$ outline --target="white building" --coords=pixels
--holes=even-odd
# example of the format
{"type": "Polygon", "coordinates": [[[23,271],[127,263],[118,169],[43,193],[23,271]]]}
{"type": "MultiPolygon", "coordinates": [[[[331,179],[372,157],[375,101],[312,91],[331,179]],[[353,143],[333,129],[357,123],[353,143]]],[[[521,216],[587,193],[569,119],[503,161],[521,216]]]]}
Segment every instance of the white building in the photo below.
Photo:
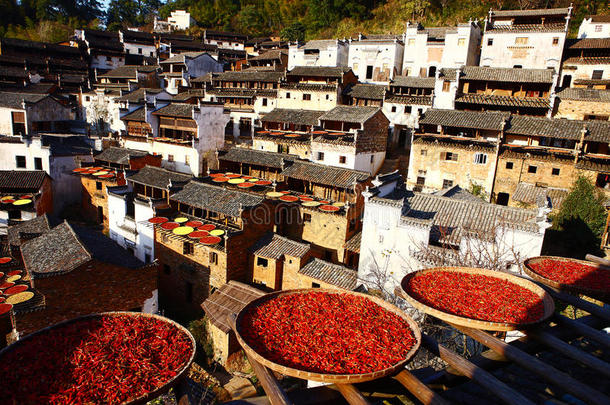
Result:
{"type": "Polygon", "coordinates": [[[176,95],[179,91],[180,87],[190,87],[190,79],[202,76],[214,72],[223,72],[223,64],[218,62],[216,59],[205,52],[184,52],[173,56],[166,60],[159,62],[163,69],[164,85],[167,92],[176,95]]]}
{"type": "Polygon", "coordinates": [[[48,94],[35,94],[4,92],[0,92],[0,135],[30,135],[42,131],[60,131],[67,121],[74,119],[74,115],[70,106],[64,105],[48,94]]]}
{"type": "Polygon", "coordinates": [[[184,10],[176,10],[171,12],[170,16],[168,17],[166,21],[160,20],[159,21],[155,15],[153,30],[156,32],[167,32],[185,30],[189,29],[191,26],[196,24],[196,21],[189,15],[191,14],[184,10]]]}
{"type": "Polygon", "coordinates": [[[130,29],[119,31],[119,37],[124,46],[126,54],[131,55],[141,55],[144,57],[157,57],[157,50],[154,37],[152,34],[130,29]]]}
{"type": "Polygon", "coordinates": [[[606,15],[591,15],[593,16],[588,16],[583,19],[579,28],[578,35],[578,39],[585,38],[610,38],[610,16],[606,15]]]}
{"type": "Polygon", "coordinates": [[[114,32],[86,29],[76,29],[72,46],[78,46],[83,44],[87,47],[87,52],[90,58],[90,69],[97,69],[103,71],[111,70],[119,67],[125,65],[125,49],[123,44],[120,40],[119,34],[114,32]]]}
{"type": "Polygon", "coordinates": [[[70,134],[41,134],[36,136],[20,137],[14,136],[0,137],[0,169],[7,170],[44,170],[53,180],[53,207],[55,213],[60,213],[63,208],[71,204],[80,203],[81,199],[81,182],[79,177],[72,175],[72,170],[81,166],[81,162],[93,162],[93,151],[101,148],[101,144],[96,145],[94,141],[82,135],[70,134]]]}
{"type": "Polygon", "coordinates": [[[455,27],[443,27],[425,28],[418,24],[407,23],[404,41],[404,57],[402,67],[402,76],[434,77],[437,70],[444,67],[451,67],[455,68],[465,65],[478,65],[481,39],[481,28],[477,22],[470,21],[467,23],[459,24],[455,27]]]}
{"type": "Polygon", "coordinates": [[[485,24],[480,61],[480,66],[497,67],[513,67],[539,69],[554,68],[556,72],[560,70],[564,46],[573,7],[565,8],[533,10],[491,10],[485,20],[485,24]]]}
{"type": "Polygon", "coordinates": [[[220,49],[228,49],[242,51],[245,49],[245,42],[247,39],[246,35],[230,32],[221,31],[217,31],[206,29],[204,33],[203,42],[207,45],[214,46],[220,49]]]}
{"type": "Polygon", "coordinates": [[[348,67],[349,45],[347,42],[339,40],[313,40],[301,45],[297,43],[289,45],[288,70],[292,70],[294,67],[301,66],[348,67]]]}
{"type": "Polygon", "coordinates": [[[402,36],[373,36],[365,37],[360,34],[357,41],[349,40],[349,50],[348,65],[361,82],[368,83],[387,83],[397,75],[401,74],[402,70],[404,51],[404,44],[402,36]]]}
{"type": "Polygon", "coordinates": [[[413,193],[404,189],[400,176],[396,173],[377,177],[373,182],[375,187],[364,192],[365,203],[358,273],[358,278],[371,289],[384,284],[387,291],[392,293],[406,274],[425,268],[444,265],[471,265],[479,267],[489,267],[482,258],[488,255],[497,259],[505,269],[516,270],[515,263],[540,254],[546,230],[550,225],[546,218],[546,209],[542,207],[539,211],[499,206],[485,202],[456,187],[444,191],[440,194],[413,193]]]}
{"type": "Polygon", "coordinates": [[[172,103],[155,110],[147,105],[123,117],[124,122],[133,121],[140,123],[137,127],[128,127],[126,135],[122,139],[122,147],[146,151],[163,157],[162,166],[167,169],[197,176],[204,175],[207,170],[216,150],[223,147],[225,128],[229,120],[229,115],[224,113],[224,105],[217,103],[204,103],[194,104],[172,103]],[[147,129],[147,134],[142,134],[141,130],[144,125],[147,129]]]}

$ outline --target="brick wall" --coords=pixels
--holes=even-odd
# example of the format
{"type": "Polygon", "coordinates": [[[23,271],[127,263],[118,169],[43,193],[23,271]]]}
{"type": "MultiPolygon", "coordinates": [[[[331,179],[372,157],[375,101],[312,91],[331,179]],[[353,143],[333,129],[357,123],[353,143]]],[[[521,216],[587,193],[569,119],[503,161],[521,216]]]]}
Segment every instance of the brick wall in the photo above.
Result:
{"type": "Polygon", "coordinates": [[[356,141],[356,148],[357,152],[381,152],[386,150],[389,124],[389,120],[381,110],[363,124],[363,132],[358,134],[356,141]]]}
{"type": "MultiPolygon", "coordinates": [[[[301,276],[298,272],[301,268],[305,266],[314,255],[313,252],[309,251],[303,257],[299,258],[289,256],[285,256],[284,268],[282,280],[282,284],[281,289],[285,290],[288,289],[304,288],[301,282],[301,276]]],[[[306,287],[311,287],[311,283],[310,285],[306,287]]]]}
{"type": "Polygon", "coordinates": [[[36,206],[36,212],[37,216],[45,215],[43,214],[48,213],[53,213],[53,198],[52,181],[50,177],[46,177],[40,190],[42,194],[40,198],[37,199],[36,206]]]}
{"type": "Polygon", "coordinates": [[[559,101],[555,118],[564,118],[576,120],[582,120],[591,115],[610,117],[610,103],[606,103],[597,101],[590,101],[568,100],[558,99],[559,101]]]}
{"type": "Polygon", "coordinates": [[[150,166],[161,167],[162,157],[161,155],[148,155],[140,157],[134,157],[129,159],[129,170],[139,170],[147,165],[150,166]]]}
{"type": "Polygon", "coordinates": [[[109,229],[108,214],[107,187],[110,186],[124,185],[125,181],[122,176],[122,172],[117,172],[117,178],[110,181],[86,176],[81,176],[82,194],[82,214],[89,220],[95,222],[99,222],[98,207],[101,207],[102,211],[102,221],[105,232],[109,229]],[[98,183],[100,188],[98,190],[98,183]]]}

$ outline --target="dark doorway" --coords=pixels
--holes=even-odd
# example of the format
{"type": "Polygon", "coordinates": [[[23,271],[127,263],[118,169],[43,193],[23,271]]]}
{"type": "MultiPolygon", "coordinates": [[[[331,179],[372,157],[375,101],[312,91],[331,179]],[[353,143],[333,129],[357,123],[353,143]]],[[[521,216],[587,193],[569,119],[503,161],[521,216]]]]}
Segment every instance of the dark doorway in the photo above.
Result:
{"type": "Polygon", "coordinates": [[[103,208],[102,206],[98,206],[97,209],[97,222],[99,223],[103,223],[104,216],[103,212],[103,208]]]}
{"type": "Polygon", "coordinates": [[[563,77],[562,86],[564,88],[566,88],[570,87],[571,83],[572,77],[571,75],[566,75],[563,77]]]}
{"type": "Polygon", "coordinates": [[[500,205],[507,206],[509,201],[509,197],[510,197],[508,193],[500,192],[502,193],[498,193],[496,201],[496,204],[500,205]]]}
{"type": "Polygon", "coordinates": [[[366,77],[366,79],[372,79],[373,77],[373,66],[369,66],[371,65],[367,66],[366,77]]]}
{"type": "Polygon", "coordinates": [[[430,66],[429,69],[428,73],[428,77],[435,77],[436,71],[436,67],[434,66],[430,66]]]}

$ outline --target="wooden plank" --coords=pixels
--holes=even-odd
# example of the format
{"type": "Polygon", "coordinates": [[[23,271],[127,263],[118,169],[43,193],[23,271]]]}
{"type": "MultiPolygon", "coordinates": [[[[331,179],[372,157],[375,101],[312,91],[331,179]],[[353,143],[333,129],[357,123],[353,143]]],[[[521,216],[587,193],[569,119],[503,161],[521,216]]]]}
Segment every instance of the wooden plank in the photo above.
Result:
{"type": "Polygon", "coordinates": [[[556,351],[585,365],[586,366],[591,368],[610,378],[610,365],[602,360],[567,343],[547,332],[534,329],[535,330],[525,331],[526,335],[542,343],[556,351]]]}
{"type": "Polygon", "coordinates": [[[409,371],[405,369],[395,376],[394,378],[398,381],[412,394],[425,405],[449,405],[449,402],[442,398],[439,394],[435,393],[409,371]]]}
{"type": "Polygon", "coordinates": [[[590,254],[586,254],[585,259],[590,261],[594,262],[603,266],[610,267],[610,260],[603,258],[590,254]]]}
{"type": "Polygon", "coordinates": [[[365,398],[355,386],[351,384],[335,384],[340,393],[341,393],[347,402],[351,405],[369,405],[369,401],[365,398]]]}
{"type": "Polygon", "coordinates": [[[561,292],[555,290],[549,287],[545,286],[544,287],[554,298],[565,302],[581,309],[606,321],[610,321],[610,310],[595,304],[582,299],[576,296],[561,292]]]}
{"type": "Polygon", "coordinates": [[[513,405],[533,405],[534,403],[486,371],[481,368],[476,366],[467,360],[441,345],[432,338],[422,332],[422,343],[424,347],[432,353],[440,357],[441,359],[464,375],[490,391],[505,403],[513,405]]]}
{"type": "Polygon", "coordinates": [[[470,328],[452,324],[452,326],[486,346],[504,356],[522,367],[531,371],[560,388],[566,391],[590,404],[605,405],[610,403],[610,398],[598,391],[574,379],[565,373],[518,349],[482,331],[470,328]]]}
{"type": "Polygon", "coordinates": [[[610,349],[610,336],[606,333],[593,328],[587,325],[580,321],[571,319],[562,315],[555,315],[555,320],[563,326],[574,329],[576,331],[581,335],[588,338],[605,347],[610,349]]]}

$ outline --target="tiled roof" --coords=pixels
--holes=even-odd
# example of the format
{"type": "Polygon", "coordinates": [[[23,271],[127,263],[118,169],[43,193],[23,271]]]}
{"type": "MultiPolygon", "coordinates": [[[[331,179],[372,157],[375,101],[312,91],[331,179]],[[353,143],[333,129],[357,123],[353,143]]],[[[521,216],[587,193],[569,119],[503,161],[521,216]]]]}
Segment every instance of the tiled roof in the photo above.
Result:
{"type": "Polygon", "coordinates": [[[353,123],[363,123],[373,117],[378,112],[382,110],[378,107],[366,106],[368,107],[338,105],[320,117],[320,121],[339,121],[353,123]]]}
{"type": "Polygon", "coordinates": [[[317,111],[297,109],[280,109],[276,108],[265,115],[261,118],[261,122],[271,122],[294,123],[298,125],[318,125],[319,118],[324,114],[324,111],[317,111]]]}
{"type": "Polygon", "coordinates": [[[540,117],[522,116],[516,115],[511,117],[510,124],[506,130],[506,134],[511,134],[535,136],[551,137],[576,140],[580,139],[582,130],[586,127],[588,131],[585,140],[601,142],[608,142],[610,139],[610,122],[590,120],[586,121],[561,119],[555,119],[540,117]]]}
{"type": "Polygon", "coordinates": [[[536,185],[522,182],[520,182],[515,189],[513,196],[513,200],[520,202],[539,205],[543,204],[548,200],[550,200],[550,206],[555,209],[559,208],[569,192],[567,189],[543,187],[537,187],[536,185]]]}
{"type": "Polygon", "coordinates": [[[139,184],[150,186],[161,189],[167,189],[171,179],[172,184],[179,183],[185,183],[191,180],[192,176],[167,170],[162,168],[151,166],[145,166],[136,173],[129,177],[128,180],[139,184]]]}
{"type": "Polygon", "coordinates": [[[356,288],[357,284],[357,271],[343,266],[327,262],[320,259],[315,258],[298,271],[299,273],[335,286],[343,289],[352,290],[356,288]]]}
{"type": "Polygon", "coordinates": [[[362,236],[362,232],[358,232],[351,238],[345,243],[344,248],[349,251],[357,253],[360,253],[361,240],[362,236]]]}
{"type": "Polygon", "coordinates": [[[523,16],[530,17],[537,16],[568,15],[569,11],[569,8],[554,8],[552,9],[542,9],[520,10],[491,10],[491,15],[494,17],[518,17],[523,16]]]}
{"type": "Polygon", "coordinates": [[[519,97],[484,94],[464,94],[455,98],[455,102],[463,103],[487,105],[492,106],[515,107],[538,108],[549,108],[550,106],[548,98],[536,97],[519,97]]]}
{"type": "Polygon", "coordinates": [[[354,183],[366,181],[370,176],[367,172],[363,172],[355,170],[329,166],[318,164],[312,162],[296,161],[280,173],[284,176],[296,179],[309,181],[315,183],[343,188],[349,188],[353,187],[354,183]]]}
{"type": "Polygon", "coordinates": [[[194,59],[202,55],[206,54],[206,52],[182,52],[180,53],[175,55],[167,59],[160,62],[162,64],[180,63],[184,63],[187,58],[190,59],[194,59]]]}
{"type": "Polygon", "coordinates": [[[38,237],[25,242],[21,247],[21,251],[26,269],[35,275],[50,275],[66,273],[71,271],[83,264],[91,260],[92,256],[81,242],[72,228],[67,222],[63,223],[50,230],[38,237]]]}
{"type": "Polygon", "coordinates": [[[307,66],[296,66],[285,75],[290,76],[301,76],[314,77],[337,78],[342,78],[344,74],[351,70],[349,67],[329,67],[307,66]]]}
{"type": "Polygon", "coordinates": [[[488,203],[471,202],[456,198],[452,198],[421,193],[409,193],[404,203],[403,221],[415,220],[432,226],[431,237],[443,243],[458,245],[464,233],[473,232],[484,237],[490,234],[502,223],[508,227],[531,232],[538,232],[538,226],[535,222],[537,211],[502,206],[488,203]]]}
{"type": "Polygon", "coordinates": [[[41,234],[51,229],[50,219],[49,221],[49,215],[45,214],[14,225],[9,226],[7,231],[8,241],[11,246],[21,246],[20,235],[21,233],[34,234],[41,234]]]}
{"type": "Polygon", "coordinates": [[[584,18],[590,18],[591,20],[591,22],[598,23],[610,23],[610,15],[591,15],[584,18]]]}
{"type": "Polygon", "coordinates": [[[175,95],[172,98],[173,101],[183,101],[188,100],[192,98],[200,98],[205,96],[205,90],[203,89],[191,89],[182,92],[175,95]]]}
{"type": "Polygon", "coordinates": [[[429,109],[419,121],[420,125],[425,124],[439,125],[452,127],[471,128],[494,130],[501,130],[504,122],[508,120],[509,114],[501,112],[487,112],[464,111],[451,110],[429,109]]]}
{"type": "MultiPolygon", "coordinates": [[[[570,65],[603,65],[610,64],[610,56],[585,56],[583,57],[571,57],[566,59],[563,63],[564,68],[570,65]]],[[[576,83],[579,81],[577,80],[574,82],[576,83]]]]}
{"type": "Polygon", "coordinates": [[[136,65],[125,65],[114,69],[98,77],[103,78],[129,78],[136,79],[139,72],[146,73],[156,72],[159,68],[158,66],[136,65]]]}
{"type": "Polygon", "coordinates": [[[345,95],[350,96],[354,98],[364,99],[379,100],[383,100],[384,94],[385,96],[386,86],[382,85],[368,84],[357,84],[348,88],[344,92],[345,95]]]}
{"type": "Polygon", "coordinates": [[[46,172],[42,170],[0,170],[0,190],[3,192],[11,192],[11,190],[26,190],[38,191],[42,186],[44,181],[48,176],[46,172]]]}
{"type": "Polygon", "coordinates": [[[465,190],[458,185],[435,192],[434,195],[436,195],[463,201],[478,203],[484,203],[484,200],[476,196],[465,190]]]}
{"type": "Polygon", "coordinates": [[[561,99],[570,100],[589,101],[606,102],[610,102],[610,90],[595,89],[575,88],[565,88],[557,93],[557,96],[561,99]]]}
{"type": "MultiPolygon", "coordinates": [[[[476,80],[502,82],[529,83],[553,83],[554,69],[533,69],[511,68],[504,68],[477,66],[463,66],[461,69],[461,80],[476,80]]],[[[455,69],[442,69],[441,72],[447,71],[450,77],[455,77],[455,69]],[[453,74],[450,73],[453,70],[453,74]]]]}
{"type": "Polygon", "coordinates": [[[133,103],[144,102],[144,94],[151,95],[155,95],[160,93],[164,91],[163,89],[159,88],[139,88],[135,90],[123,95],[116,100],[123,103],[128,101],[133,103]]]}
{"type": "Polygon", "coordinates": [[[595,157],[587,156],[584,158],[580,159],[577,163],[575,167],[579,169],[589,170],[599,172],[606,174],[610,174],[610,161],[607,159],[596,159],[595,157]]]}
{"type": "Polygon", "coordinates": [[[311,91],[332,92],[337,92],[338,84],[314,83],[306,83],[290,82],[288,83],[281,83],[280,88],[283,89],[292,89],[304,91],[311,91]]]}
{"type": "Polygon", "coordinates": [[[410,105],[432,105],[432,96],[423,96],[401,95],[388,95],[385,100],[386,103],[392,103],[410,105]]]}
{"type": "Polygon", "coordinates": [[[296,159],[296,157],[292,155],[271,152],[239,147],[232,147],[226,154],[218,156],[220,160],[243,163],[275,168],[282,168],[283,160],[285,164],[296,159]]]}
{"type": "Polygon", "coordinates": [[[318,49],[325,49],[330,46],[336,46],[338,42],[339,43],[343,43],[344,42],[332,39],[327,39],[329,40],[311,40],[300,46],[298,47],[301,49],[307,50],[318,49]]]}
{"type": "Polygon", "coordinates": [[[610,49],[610,38],[582,38],[580,39],[569,39],[567,42],[567,49],[610,49]]]}
{"type": "Polygon", "coordinates": [[[207,93],[219,96],[232,97],[252,97],[256,96],[269,97],[277,97],[277,90],[269,89],[258,89],[236,88],[221,88],[213,88],[207,91],[207,93]]]}
{"type": "Polygon", "coordinates": [[[124,249],[111,239],[98,231],[94,231],[86,227],[74,224],[70,224],[74,232],[85,248],[93,258],[101,262],[126,268],[135,269],[143,267],[144,263],[139,260],[135,256],[124,249]]]}
{"type": "Polygon", "coordinates": [[[269,232],[256,242],[250,249],[253,255],[276,260],[280,259],[285,255],[300,258],[310,251],[310,244],[298,242],[271,232],[269,232]]]}
{"type": "Polygon", "coordinates": [[[229,333],[232,329],[227,318],[230,315],[239,313],[243,307],[251,301],[264,295],[265,293],[248,285],[235,281],[230,281],[223,285],[213,293],[203,302],[202,307],[211,323],[225,333],[229,333]]]}
{"type": "Polygon", "coordinates": [[[17,109],[23,109],[22,104],[24,100],[27,104],[33,104],[37,103],[50,96],[46,94],[16,93],[17,92],[0,92],[0,107],[5,107],[17,109]]]}
{"type": "Polygon", "coordinates": [[[99,154],[95,156],[95,160],[99,160],[103,161],[108,162],[126,165],[129,164],[130,157],[140,157],[147,156],[149,152],[137,150],[117,147],[110,147],[105,149],[99,154]]]}
{"type": "Polygon", "coordinates": [[[197,106],[193,104],[179,103],[171,103],[166,106],[162,107],[152,113],[155,115],[180,117],[187,118],[192,118],[193,110],[197,106]]]}
{"type": "Polygon", "coordinates": [[[145,107],[141,107],[121,117],[121,120],[128,121],[132,121],[145,122],[146,120],[145,111],[145,107]]]}
{"type": "Polygon", "coordinates": [[[246,209],[258,206],[264,201],[264,197],[256,194],[237,191],[208,184],[191,181],[179,191],[171,196],[170,199],[195,207],[240,218],[241,213],[240,209],[246,209]]]}
{"type": "Polygon", "coordinates": [[[249,71],[226,71],[213,76],[213,80],[228,81],[233,81],[237,82],[242,81],[254,81],[275,82],[279,82],[284,76],[284,72],[271,72],[249,71]]]}
{"type": "Polygon", "coordinates": [[[288,54],[287,50],[277,49],[273,49],[275,50],[270,50],[259,55],[251,58],[249,59],[250,61],[269,60],[273,60],[280,59],[282,55],[283,55],[287,56],[288,54]]]}
{"type": "Polygon", "coordinates": [[[390,86],[410,87],[417,88],[422,88],[433,89],[435,85],[435,77],[426,77],[402,76],[395,76],[393,80],[390,82],[390,86]]]}
{"type": "Polygon", "coordinates": [[[574,82],[575,85],[609,85],[610,83],[610,79],[576,79],[574,82]]]}

